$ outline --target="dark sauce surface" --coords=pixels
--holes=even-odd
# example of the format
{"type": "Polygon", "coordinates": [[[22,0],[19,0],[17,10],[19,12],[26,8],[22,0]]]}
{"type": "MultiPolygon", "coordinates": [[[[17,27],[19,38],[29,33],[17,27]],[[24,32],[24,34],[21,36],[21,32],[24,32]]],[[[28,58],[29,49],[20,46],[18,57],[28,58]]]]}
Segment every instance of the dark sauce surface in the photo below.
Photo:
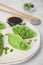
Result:
{"type": "Polygon", "coordinates": [[[10,26],[14,26],[14,25],[22,23],[23,20],[21,18],[17,17],[11,17],[8,19],[8,23],[10,26]]]}

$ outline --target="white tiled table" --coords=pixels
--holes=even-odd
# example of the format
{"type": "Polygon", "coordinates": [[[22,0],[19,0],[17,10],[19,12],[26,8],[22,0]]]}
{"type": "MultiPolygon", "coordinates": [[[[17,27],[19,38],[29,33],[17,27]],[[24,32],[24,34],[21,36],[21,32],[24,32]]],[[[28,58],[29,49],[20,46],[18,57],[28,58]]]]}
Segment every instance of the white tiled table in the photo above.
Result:
{"type": "MultiPolygon", "coordinates": [[[[23,11],[25,10],[21,7],[23,7],[23,3],[26,2],[33,2],[36,6],[36,11],[32,12],[31,14],[40,18],[41,20],[41,24],[36,26],[37,28],[37,30],[38,28],[41,34],[41,48],[39,52],[33,57],[29,60],[23,63],[17,65],[43,65],[43,0],[29,0],[31,1],[27,0],[0,0],[0,2],[2,2],[11,6],[21,11],[28,13],[29,12],[23,11]]],[[[0,14],[0,16],[1,16],[1,15],[0,14]]]]}

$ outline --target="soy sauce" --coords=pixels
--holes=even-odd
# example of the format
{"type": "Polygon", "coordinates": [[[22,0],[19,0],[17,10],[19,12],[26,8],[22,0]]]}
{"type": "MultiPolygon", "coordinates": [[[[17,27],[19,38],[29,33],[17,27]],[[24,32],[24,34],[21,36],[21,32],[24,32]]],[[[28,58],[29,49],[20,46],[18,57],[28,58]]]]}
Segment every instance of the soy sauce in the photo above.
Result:
{"type": "Polygon", "coordinates": [[[23,20],[19,17],[11,17],[8,19],[8,23],[10,26],[14,26],[14,25],[22,23],[23,20]]]}

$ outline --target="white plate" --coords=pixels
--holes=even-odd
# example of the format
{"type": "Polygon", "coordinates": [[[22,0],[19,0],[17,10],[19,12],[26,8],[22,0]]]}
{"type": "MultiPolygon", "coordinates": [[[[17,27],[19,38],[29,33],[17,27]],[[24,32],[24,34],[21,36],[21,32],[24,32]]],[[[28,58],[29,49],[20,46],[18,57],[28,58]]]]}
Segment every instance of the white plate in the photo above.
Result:
{"type": "MultiPolygon", "coordinates": [[[[37,34],[37,36],[33,38],[32,39],[31,48],[30,49],[26,51],[22,51],[14,48],[14,50],[11,54],[11,52],[8,52],[8,53],[6,56],[3,52],[3,54],[0,58],[0,64],[5,64],[3,65],[8,64],[15,64],[23,62],[29,59],[34,55],[35,55],[38,50],[39,50],[40,44],[40,33],[38,31],[33,25],[26,21],[26,25],[36,32],[37,34]],[[35,43],[34,39],[38,39],[37,40],[35,43]]],[[[9,32],[12,33],[12,29],[11,28],[6,22],[7,16],[9,15],[6,16],[2,14],[4,13],[0,12],[1,13],[2,13],[0,16],[1,16],[0,19],[0,21],[3,21],[6,25],[6,29],[5,29],[1,31],[4,35],[5,34],[9,32]],[[2,15],[3,15],[3,16],[2,17],[2,15]],[[4,16],[5,16],[5,17],[4,18],[4,16]]],[[[13,48],[13,47],[9,45],[7,38],[7,36],[4,36],[4,45],[9,47],[12,48],[13,48]]]]}

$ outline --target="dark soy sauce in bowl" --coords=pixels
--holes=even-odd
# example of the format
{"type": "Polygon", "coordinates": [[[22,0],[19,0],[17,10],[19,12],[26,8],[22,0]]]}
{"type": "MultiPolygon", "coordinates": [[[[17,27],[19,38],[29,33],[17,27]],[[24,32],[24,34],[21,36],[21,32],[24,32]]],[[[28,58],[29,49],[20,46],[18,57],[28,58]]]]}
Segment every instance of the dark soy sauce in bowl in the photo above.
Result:
{"type": "Polygon", "coordinates": [[[10,26],[14,26],[14,25],[22,23],[23,20],[19,17],[11,17],[8,19],[8,23],[10,26]]]}

